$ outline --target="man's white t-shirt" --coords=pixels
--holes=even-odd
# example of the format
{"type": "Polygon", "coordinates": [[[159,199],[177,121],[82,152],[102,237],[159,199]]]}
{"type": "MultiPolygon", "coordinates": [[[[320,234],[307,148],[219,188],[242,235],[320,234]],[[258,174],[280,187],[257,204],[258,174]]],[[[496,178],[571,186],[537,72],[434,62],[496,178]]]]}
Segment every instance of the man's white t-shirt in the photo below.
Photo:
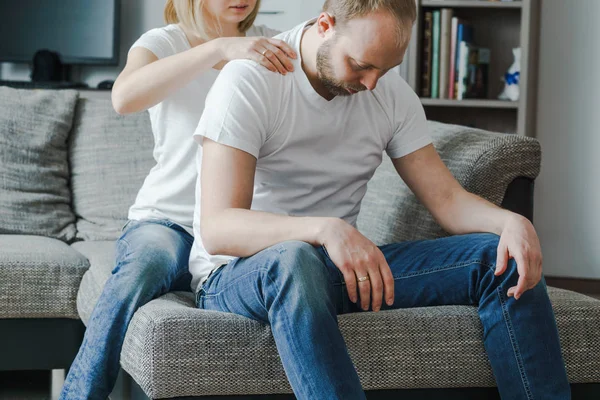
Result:
{"type": "MultiPolygon", "coordinates": [[[[392,158],[400,158],[431,143],[427,129],[424,111],[417,95],[397,73],[387,73],[379,82],[375,90],[327,101],[314,90],[302,69],[300,56],[294,63],[295,72],[284,76],[270,72],[253,62],[244,60],[229,63],[214,84],[207,98],[206,107],[194,136],[201,145],[203,137],[242,150],[257,158],[254,191],[251,209],[292,216],[317,216],[338,217],[355,226],[361,203],[366,191],[368,182],[382,161],[384,150],[392,158]]],[[[193,276],[192,289],[197,291],[212,270],[228,262],[232,257],[208,254],[203,246],[200,233],[200,202],[195,207],[194,224],[195,241],[190,256],[190,270],[193,276]]],[[[299,54],[302,35],[308,22],[276,37],[285,41],[299,54]]]]}
{"type": "MultiPolygon", "coordinates": [[[[210,69],[160,103],[150,108],[149,113],[155,143],[153,153],[156,164],[150,171],[137,195],[135,202],[130,208],[128,218],[133,220],[152,219],[167,219],[181,226],[192,235],[197,170],[195,163],[198,147],[192,138],[202,114],[207,94],[221,71],[210,69]]],[[[145,47],[160,59],[189,50],[191,46],[183,30],[176,23],[161,28],[153,29],[145,33],[130,48],[145,47]]],[[[261,26],[252,26],[246,36],[275,36],[278,32],[261,26]]]]}

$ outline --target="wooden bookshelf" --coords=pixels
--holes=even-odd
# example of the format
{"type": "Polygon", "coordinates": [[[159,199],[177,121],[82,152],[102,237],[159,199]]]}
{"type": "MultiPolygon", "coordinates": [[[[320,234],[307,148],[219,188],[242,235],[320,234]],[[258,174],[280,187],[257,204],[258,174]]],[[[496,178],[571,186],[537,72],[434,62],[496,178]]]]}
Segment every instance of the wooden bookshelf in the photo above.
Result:
{"type": "Polygon", "coordinates": [[[527,136],[535,136],[535,107],[537,87],[536,81],[539,26],[539,0],[501,1],[473,0],[417,0],[418,17],[414,27],[412,40],[408,50],[408,65],[406,69],[407,80],[413,89],[420,95],[423,18],[424,12],[430,9],[453,8],[455,16],[468,20],[473,25],[475,45],[489,48],[491,52],[491,60],[489,69],[487,98],[462,100],[421,98],[428,118],[444,122],[464,125],[508,133],[515,133],[527,136]],[[516,102],[497,100],[505,82],[501,80],[513,61],[512,48],[521,47],[520,99],[516,102]]]}
{"type": "Polygon", "coordinates": [[[459,107],[482,108],[494,108],[517,109],[519,105],[519,102],[485,99],[466,99],[462,100],[448,99],[441,99],[421,98],[421,101],[424,106],[451,107],[459,107]]]}
{"type": "Polygon", "coordinates": [[[520,1],[514,1],[510,2],[504,1],[471,0],[470,0],[422,0],[421,4],[424,7],[443,8],[441,7],[452,8],[460,7],[483,8],[521,8],[524,2],[520,1]]]}

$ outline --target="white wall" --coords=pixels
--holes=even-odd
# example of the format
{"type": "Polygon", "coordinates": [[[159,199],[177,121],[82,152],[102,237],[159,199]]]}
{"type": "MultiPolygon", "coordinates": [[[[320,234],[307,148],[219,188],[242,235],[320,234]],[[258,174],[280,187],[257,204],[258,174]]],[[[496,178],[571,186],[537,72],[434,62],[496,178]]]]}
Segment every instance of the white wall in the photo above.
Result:
{"type": "Polygon", "coordinates": [[[283,11],[283,14],[271,15],[260,14],[257,19],[257,24],[261,24],[282,31],[286,31],[307,20],[318,16],[323,6],[324,0],[262,0],[261,11],[267,12],[278,11],[283,11]]]}
{"type": "Polygon", "coordinates": [[[597,20],[600,15],[600,0],[542,0],[540,60],[538,102],[537,137],[541,141],[543,152],[543,163],[541,175],[536,182],[535,203],[535,223],[543,245],[545,275],[591,278],[600,278],[600,25],[597,20]]]}

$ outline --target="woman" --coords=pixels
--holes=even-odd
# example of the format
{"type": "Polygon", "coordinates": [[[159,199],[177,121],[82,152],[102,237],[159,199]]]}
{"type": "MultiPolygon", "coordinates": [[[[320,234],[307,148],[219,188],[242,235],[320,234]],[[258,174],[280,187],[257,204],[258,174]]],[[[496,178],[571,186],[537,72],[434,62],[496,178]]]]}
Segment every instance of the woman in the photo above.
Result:
{"type": "Polygon", "coordinates": [[[197,144],[191,138],[203,111],[205,98],[223,65],[233,59],[251,59],[276,72],[284,74],[293,69],[289,57],[296,58],[292,49],[282,41],[266,38],[278,33],[267,28],[253,26],[260,0],[168,0],[164,10],[168,26],[148,31],[134,44],[129,52],[126,66],[116,81],[112,93],[113,107],[121,115],[149,109],[155,143],[154,152],[156,163],[145,180],[129,213],[129,221],[116,244],[116,263],[90,318],[81,348],[68,373],[60,399],[106,399],[112,390],[118,373],[120,353],[129,322],[137,309],[151,300],[171,290],[189,290],[188,256],[193,242],[192,231],[195,197],[197,144]]]}

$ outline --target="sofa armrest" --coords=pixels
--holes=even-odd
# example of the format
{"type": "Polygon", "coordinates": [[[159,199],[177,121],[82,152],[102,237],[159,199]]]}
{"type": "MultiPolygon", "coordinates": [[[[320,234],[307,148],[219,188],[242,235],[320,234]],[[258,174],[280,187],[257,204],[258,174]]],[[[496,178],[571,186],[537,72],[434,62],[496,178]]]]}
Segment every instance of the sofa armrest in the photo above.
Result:
{"type": "MultiPolygon", "coordinates": [[[[428,121],[428,126],[436,149],[444,162],[454,176],[465,189],[497,205],[511,210],[531,219],[533,212],[533,182],[539,174],[541,163],[541,147],[536,139],[517,135],[497,133],[460,126],[428,121]]],[[[358,228],[366,236],[378,245],[403,241],[438,238],[449,235],[436,222],[428,211],[416,198],[406,185],[399,178],[389,158],[385,158],[368,185],[368,189],[362,203],[358,219],[358,228]]]]}
{"type": "Polygon", "coordinates": [[[482,130],[433,122],[429,122],[429,128],[433,138],[435,146],[442,159],[456,178],[467,191],[474,193],[497,205],[518,206],[520,210],[527,210],[526,204],[531,203],[532,197],[523,200],[527,203],[519,204],[518,199],[519,195],[528,196],[534,196],[529,185],[538,177],[541,166],[541,148],[539,142],[533,138],[510,134],[495,133],[482,130]],[[509,192],[510,198],[504,203],[509,185],[518,179],[509,192]]]}
{"type": "Polygon", "coordinates": [[[501,205],[502,208],[507,209],[524,216],[533,222],[534,186],[534,180],[529,178],[519,177],[511,182],[508,187],[501,205]]]}

